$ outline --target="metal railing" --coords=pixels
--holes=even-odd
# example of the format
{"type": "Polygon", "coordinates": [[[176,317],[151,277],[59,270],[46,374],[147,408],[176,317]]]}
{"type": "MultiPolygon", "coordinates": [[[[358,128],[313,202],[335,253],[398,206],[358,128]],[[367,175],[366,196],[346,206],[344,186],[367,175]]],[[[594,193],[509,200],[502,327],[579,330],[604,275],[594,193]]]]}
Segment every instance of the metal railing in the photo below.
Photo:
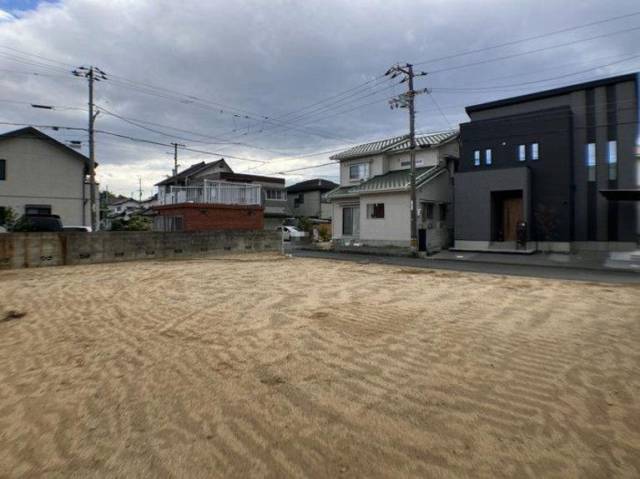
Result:
{"type": "Polygon", "coordinates": [[[236,204],[237,205],[261,205],[261,186],[255,184],[223,182],[219,181],[204,180],[203,185],[189,186],[171,186],[169,192],[164,194],[159,197],[160,203],[164,205],[182,203],[236,204]]]}

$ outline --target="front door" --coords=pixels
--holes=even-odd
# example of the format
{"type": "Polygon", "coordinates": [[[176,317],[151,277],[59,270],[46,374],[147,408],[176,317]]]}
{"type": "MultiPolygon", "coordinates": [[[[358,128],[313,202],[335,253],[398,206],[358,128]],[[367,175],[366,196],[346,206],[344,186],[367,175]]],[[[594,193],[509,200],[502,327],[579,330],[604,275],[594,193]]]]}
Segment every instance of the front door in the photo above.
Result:
{"type": "Polygon", "coordinates": [[[517,224],[523,220],[522,205],[522,196],[516,197],[507,197],[503,199],[502,224],[502,229],[505,241],[517,241],[517,224]]]}

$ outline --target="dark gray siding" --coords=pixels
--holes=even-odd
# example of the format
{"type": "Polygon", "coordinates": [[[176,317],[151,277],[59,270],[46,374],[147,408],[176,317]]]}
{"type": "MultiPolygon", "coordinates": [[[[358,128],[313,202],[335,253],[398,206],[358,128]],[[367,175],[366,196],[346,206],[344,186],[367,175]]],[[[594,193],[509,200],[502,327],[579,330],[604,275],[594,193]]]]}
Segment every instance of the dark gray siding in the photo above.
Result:
{"type": "Polygon", "coordinates": [[[547,95],[524,97],[519,102],[507,101],[468,109],[471,122],[461,126],[462,155],[459,170],[469,172],[510,167],[509,160],[517,162],[517,158],[505,160],[505,150],[526,139],[532,141],[537,134],[540,138],[540,159],[537,163],[527,160],[527,165],[531,170],[533,208],[540,204],[551,205],[558,211],[561,226],[555,241],[636,241],[638,228],[635,203],[629,202],[609,202],[600,194],[600,190],[612,188],[629,189],[638,188],[635,155],[638,132],[638,106],[637,81],[635,76],[626,76],[579,87],[567,88],[552,97],[547,95]],[[483,141],[494,149],[493,166],[473,167],[473,149],[485,149],[483,141]],[[586,161],[586,143],[596,142],[596,183],[588,183],[586,161]],[[609,181],[607,158],[607,142],[617,140],[617,181],[609,181]],[[564,125],[559,117],[553,117],[560,111],[571,112],[564,125]],[[552,133],[556,128],[565,132],[552,133]]]}
{"type": "MultiPolygon", "coordinates": [[[[548,239],[555,241],[571,241],[572,200],[571,189],[572,167],[572,116],[569,107],[560,107],[533,113],[471,122],[461,125],[462,148],[459,172],[471,174],[463,186],[459,180],[460,174],[456,178],[456,202],[465,195],[464,188],[481,189],[484,196],[468,204],[465,212],[456,207],[456,239],[472,240],[470,236],[458,232],[459,214],[465,217],[474,217],[490,207],[490,191],[502,191],[516,189],[509,170],[527,169],[531,185],[529,208],[525,215],[532,239],[539,239],[535,217],[538,210],[546,209],[554,214],[555,226],[548,239]],[[530,148],[533,143],[539,144],[539,160],[530,159],[530,148]],[[526,145],[527,159],[521,163],[518,158],[518,145],[526,145]],[[494,152],[491,166],[485,164],[484,152],[488,147],[494,152]],[[481,150],[481,166],[474,166],[474,150],[481,150]],[[474,185],[473,177],[483,181],[474,185]],[[488,179],[487,172],[495,173],[488,179]],[[506,181],[502,188],[499,181],[506,181]],[[505,170],[504,174],[497,174],[500,170],[505,170]],[[481,202],[489,202],[482,206],[481,202]]],[[[474,240],[490,241],[487,228],[483,228],[483,237],[474,234],[474,240]]]]}

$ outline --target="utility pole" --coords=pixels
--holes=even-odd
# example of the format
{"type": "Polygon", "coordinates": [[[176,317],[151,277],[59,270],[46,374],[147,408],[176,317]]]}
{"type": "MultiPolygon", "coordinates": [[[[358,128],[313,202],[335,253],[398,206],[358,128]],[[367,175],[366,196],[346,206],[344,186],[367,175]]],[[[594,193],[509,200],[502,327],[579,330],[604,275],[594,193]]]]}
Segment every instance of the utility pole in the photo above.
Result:
{"type": "Polygon", "coordinates": [[[106,74],[98,68],[93,66],[86,67],[81,66],[71,72],[76,76],[87,78],[89,90],[89,127],[88,129],[89,137],[90,183],[90,214],[92,231],[97,231],[98,227],[97,220],[96,190],[95,171],[95,151],[94,128],[95,119],[99,113],[97,110],[94,114],[94,82],[108,79],[106,74]]]}
{"type": "Polygon", "coordinates": [[[141,178],[140,176],[138,177],[139,183],[139,200],[141,203],[142,199],[142,189],[141,182],[141,178]]]}
{"type": "Polygon", "coordinates": [[[400,83],[408,82],[408,91],[394,98],[389,101],[391,108],[408,108],[409,112],[409,138],[410,160],[410,204],[411,226],[411,249],[413,254],[417,254],[418,250],[418,233],[416,183],[416,171],[415,150],[416,146],[415,137],[415,96],[427,92],[426,88],[418,91],[414,90],[414,77],[419,76],[426,76],[428,73],[422,72],[416,75],[413,70],[413,65],[409,64],[403,65],[395,65],[388,70],[384,75],[394,78],[400,75],[404,75],[403,79],[400,83]]]}
{"type": "Polygon", "coordinates": [[[177,143],[172,143],[170,144],[174,146],[174,163],[173,176],[177,175],[178,173],[178,147],[185,147],[185,145],[177,143]]]}

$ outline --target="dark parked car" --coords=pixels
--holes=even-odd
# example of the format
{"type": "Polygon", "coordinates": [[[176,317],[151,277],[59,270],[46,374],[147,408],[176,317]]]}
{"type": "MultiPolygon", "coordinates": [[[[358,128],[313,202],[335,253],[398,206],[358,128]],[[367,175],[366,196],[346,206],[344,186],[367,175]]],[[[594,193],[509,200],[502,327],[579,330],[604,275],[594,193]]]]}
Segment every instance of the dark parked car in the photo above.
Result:
{"type": "Polygon", "coordinates": [[[59,215],[23,215],[16,223],[13,228],[13,232],[59,232],[63,231],[63,226],[59,215]]]}

